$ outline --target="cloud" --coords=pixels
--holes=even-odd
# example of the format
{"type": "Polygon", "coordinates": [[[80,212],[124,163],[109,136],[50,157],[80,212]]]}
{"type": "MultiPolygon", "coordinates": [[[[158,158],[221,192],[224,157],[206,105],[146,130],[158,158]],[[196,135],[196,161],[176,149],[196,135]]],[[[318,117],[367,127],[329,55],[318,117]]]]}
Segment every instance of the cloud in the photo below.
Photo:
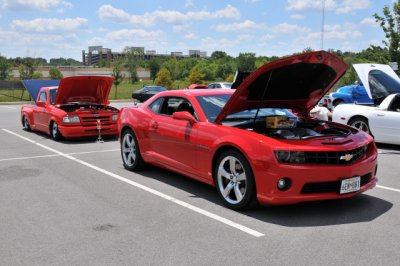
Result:
{"type": "Polygon", "coordinates": [[[355,10],[365,9],[369,8],[371,4],[370,0],[344,0],[340,6],[336,11],[338,13],[349,13],[354,11],[355,10]]]}
{"type": "Polygon", "coordinates": [[[140,29],[120,29],[122,30],[113,31],[106,34],[105,38],[110,41],[125,41],[152,40],[156,40],[160,38],[164,32],[160,31],[147,31],[140,29]]]}
{"type": "Polygon", "coordinates": [[[190,7],[194,6],[194,4],[192,0],[187,0],[185,4],[185,7],[190,7]]]}
{"type": "Polygon", "coordinates": [[[190,40],[194,40],[199,38],[200,37],[193,33],[189,33],[185,35],[184,38],[185,39],[190,40]]]}
{"type": "Polygon", "coordinates": [[[47,19],[43,18],[39,18],[31,20],[13,20],[10,27],[14,30],[26,32],[50,32],[55,31],[59,32],[70,31],[74,31],[84,29],[87,27],[88,20],[84,18],[78,18],[70,19],[72,18],[61,19],[57,19],[53,18],[47,19]]]}
{"type": "Polygon", "coordinates": [[[245,0],[245,3],[255,3],[261,1],[259,0],[245,0]]]}
{"type": "Polygon", "coordinates": [[[60,0],[0,0],[0,6],[4,9],[9,9],[14,11],[25,10],[35,10],[44,11],[55,10],[59,10],[59,8],[71,8],[72,6],[73,5],[69,2],[60,0]]]}
{"type": "Polygon", "coordinates": [[[215,25],[215,30],[219,32],[223,32],[242,31],[249,31],[254,30],[257,28],[257,24],[254,22],[250,20],[246,20],[244,21],[239,23],[225,24],[220,24],[216,26],[215,25]]]}
{"type": "Polygon", "coordinates": [[[99,8],[98,13],[100,18],[104,20],[108,20],[117,23],[121,23],[136,24],[145,26],[149,26],[153,25],[158,22],[161,23],[177,24],[182,23],[193,20],[205,20],[225,18],[230,19],[240,19],[240,11],[236,8],[228,4],[225,8],[213,12],[205,11],[200,11],[183,13],[178,11],[170,10],[159,10],[148,13],[148,12],[142,15],[136,15],[130,14],[121,9],[115,8],[110,5],[104,5],[99,8]]]}
{"type": "Polygon", "coordinates": [[[302,33],[302,34],[310,32],[312,30],[309,28],[300,26],[296,24],[282,23],[275,26],[270,29],[272,32],[279,33],[284,33],[288,34],[293,33],[302,33]]]}
{"type": "Polygon", "coordinates": [[[276,38],[276,36],[268,34],[265,35],[260,37],[260,41],[265,42],[272,40],[276,38]]]}
{"type": "Polygon", "coordinates": [[[221,48],[230,48],[239,46],[241,43],[250,41],[256,38],[252,35],[244,34],[240,34],[242,35],[238,35],[235,39],[230,39],[224,38],[218,39],[211,37],[207,37],[201,40],[201,47],[203,47],[203,49],[216,50],[221,50],[221,48]]]}
{"type": "Polygon", "coordinates": [[[366,17],[368,18],[364,18],[361,22],[362,25],[366,25],[374,27],[378,27],[379,25],[378,21],[377,23],[375,19],[371,17],[366,17]]]}
{"type": "Polygon", "coordinates": [[[325,10],[330,11],[334,11],[337,13],[350,13],[356,10],[365,9],[369,8],[371,4],[371,0],[344,0],[340,2],[336,0],[288,0],[286,8],[288,10],[299,12],[299,11],[318,10],[322,10],[324,4],[325,10]]]}
{"type": "Polygon", "coordinates": [[[286,9],[289,10],[295,11],[314,10],[321,10],[323,6],[323,1],[325,1],[325,10],[334,10],[337,6],[337,5],[335,0],[288,0],[287,3],[286,9]]]}
{"type": "Polygon", "coordinates": [[[305,18],[305,16],[300,14],[294,14],[290,16],[292,19],[300,20],[305,18]]]}

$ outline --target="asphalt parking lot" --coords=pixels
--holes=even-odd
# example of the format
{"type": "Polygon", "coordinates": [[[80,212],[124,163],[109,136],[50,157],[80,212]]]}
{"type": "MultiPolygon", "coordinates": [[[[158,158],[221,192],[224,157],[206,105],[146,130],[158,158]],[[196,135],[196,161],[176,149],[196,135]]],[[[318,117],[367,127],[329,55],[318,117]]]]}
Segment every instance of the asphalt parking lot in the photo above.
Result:
{"type": "MultiPolygon", "coordinates": [[[[0,236],[0,265],[226,265],[397,265],[400,258],[400,146],[379,145],[378,187],[351,199],[300,204],[291,206],[262,207],[249,211],[237,212],[224,208],[214,188],[160,168],[150,167],[139,173],[128,172],[122,167],[118,139],[106,139],[104,143],[96,143],[94,139],[56,142],[43,134],[23,131],[20,121],[20,105],[0,105],[0,236]]],[[[116,107],[132,105],[128,102],[115,104],[116,107]]]]}

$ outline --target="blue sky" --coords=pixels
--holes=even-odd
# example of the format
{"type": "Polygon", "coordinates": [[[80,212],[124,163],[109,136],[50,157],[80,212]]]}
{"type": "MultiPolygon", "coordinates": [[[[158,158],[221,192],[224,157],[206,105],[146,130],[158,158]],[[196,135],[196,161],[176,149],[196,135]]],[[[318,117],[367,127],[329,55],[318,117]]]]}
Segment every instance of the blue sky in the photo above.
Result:
{"type": "MultiPolygon", "coordinates": [[[[188,54],[189,49],[206,51],[209,56],[214,50],[222,50],[233,56],[237,56],[241,52],[253,52],[257,55],[280,56],[302,51],[306,47],[321,49],[322,0],[204,0],[169,0],[113,1],[109,0],[89,1],[57,0],[0,0],[0,55],[8,57],[42,57],[47,59],[61,57],[81,60],[81,51],[93,45],[101,45],[116,51],[122,51],[125,46],[139,46],[165,54],[178,51],[188,54]]],[[[331,48],[346,51],[358,51],[368,48],[370,44],[381,45],[384,35],[380,27],[375,22],[371,14],[377,13],[382,14],[382,8],[386,5],[392,6],[393,0],[325,0],[324,50],[331,48]]]]}

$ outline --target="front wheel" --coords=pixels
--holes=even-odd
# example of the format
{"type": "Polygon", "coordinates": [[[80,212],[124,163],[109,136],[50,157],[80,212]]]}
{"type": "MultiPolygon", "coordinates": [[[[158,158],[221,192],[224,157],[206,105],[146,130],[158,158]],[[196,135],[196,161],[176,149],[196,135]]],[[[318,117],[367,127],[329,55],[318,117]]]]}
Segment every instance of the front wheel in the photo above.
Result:
{"type": "Polygon", "coordinates": [[[366,118],[362,117],[357,117],[352,119],[351,119],[348,124],[349,125],[361,131],[363,131],[371,135],[371,134],[368,121],[366,118]]]}
{"type": "Polygon", "coordinates": [[[26,116],[24,116],[23,119],[23,129],[27,131],[31,131],[31,129],[28,117],[26,116]]]}
{"type": "Polygon", "coordinates": [[[216,186],[220,196],[228,207],[235,210],[244,209],[252,207],[257,204],[256,195],[256,190],[253,175],[249,164],[245,157],[239,152],[235,150],[229,150],[222,153],[218,160],[214,170],[214,174],[216,181],[216,186]]]}
{"type": "Polygon", "coordinates": [[[144,167],[144,162],[141,156],[139,147],[138,142],[136,136],[132,130],[131,129],[127,129],[123,131],[121,138],[122,139],[121,144],[121,155],[123,163],[124,168],[131,171],[140,170],[144,167]]]}
{"type": "Polygon", "coordinates": [[[56,122],[52,122],[50,125],[50,133],[52,138],[57,141],[62,139],[62,136],[60,130],[59,132],[58,124],[56,122]]]}

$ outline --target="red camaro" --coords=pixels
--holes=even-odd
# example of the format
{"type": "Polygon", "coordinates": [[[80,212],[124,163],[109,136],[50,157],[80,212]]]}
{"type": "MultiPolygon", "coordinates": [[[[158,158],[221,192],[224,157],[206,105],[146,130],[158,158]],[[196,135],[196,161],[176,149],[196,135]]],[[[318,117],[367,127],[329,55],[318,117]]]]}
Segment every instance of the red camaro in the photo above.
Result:
{"type": "Polygon", "coordinates": [[[28,89],[31,95],[37,94],[35,105],[23,105],[21,109],[21,121],[25,130],[30,130],[41,131],[50,135],[54,140],[58,140],[63,137],[68,138],[72,138],[98,135],[98,127],[101,127],[101,135],[117,135],[117,121],[119,110],[109,105],[108,97],[113,83],[113,77],[95,76],[75,76],[62,79],[58,87],[43,87],[38,92],[33,89],[28,89]]]}
{"type": "Polygon", "coordinates": [[[134,171],[138,170],[147,162],[180,173],[209,184],[215,186],[222,199],[230,208],[237,209],[249,207],[256,203],[279,204],[287,204],[309,201],[344,198],[351,197],[374,187],[377,181],[377,150],[372,138],[368,135],[348,126],[308,118],[308,114],[311,109],[345,72],[347,66],[343,61],[324,51],[320,51],[289,57],[274,61],[261,67],[251,74],[234,90],[186,90],[161,92],[138,107],[123,108],[118,123],[120,136],[122,161],[125,168],[134,171]],[[298,116],[293,115],[288,109],[295,111],[298,116]]]}

